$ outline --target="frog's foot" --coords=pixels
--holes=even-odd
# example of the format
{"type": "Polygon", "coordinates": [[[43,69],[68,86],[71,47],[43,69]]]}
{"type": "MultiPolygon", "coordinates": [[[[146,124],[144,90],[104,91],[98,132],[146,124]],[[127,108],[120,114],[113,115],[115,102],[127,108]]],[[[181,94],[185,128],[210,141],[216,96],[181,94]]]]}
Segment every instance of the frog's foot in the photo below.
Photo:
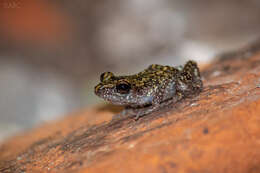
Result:
{"type": "Polygon", "coordinates": [[[178,101],[182,99],[182,95],[178,96],[180,97],[175,97],[161,103],[153,104],[155,105],[150,105],[149,107],[139,108],[134,109],[135,116],[135,120],[138,120],[139,118],[151,113],[157,111],[166,107],[169,105],[170,105],[177,102],[178,101]]]}
{"type": "Polygon", "coordinates": [[[151,105],[149,106],[138,108],[126,107],[123,111],[118,114],[113,116],[112,119],[112,120],[125,118],[126,117],[134,117],[134,121],[135,119],[136,121],[140,118],[160,109],[165,106],[170,104],[174,101],[172,100],[168,100],[168,101],[163,103],[151,105]]]}
{"type": "Polygon", "coordinates": [[[160,106],[161,105],[151,105],[151,106],[143,108],[135,109],[134,108],[135,114],[135,118],[133,118],[137,121],[139,118],[151,113],[157,110],[159,110],[160,106]]]}
{"type": "Polygon", "coordinates": [[[160,107],[158,106],[147,106],[149,107],[139,108],[134,108],[128,107],[123,110],[123,111],[118,114],[114,115],[112,118],[112,120],[122,119],[123,118],[130,117],[134,117],[134,121],[135,120],[137,121],[139,118],[144,116],[158,109],[160,107]]]}
{"type": "Polygon", "coordinates": [[[121,119],[126,117],[135,116],[135,113],[133,108],[127,107],[125,109],[118,114],[114,115],[112,118],[112,120],[121,119]]]}

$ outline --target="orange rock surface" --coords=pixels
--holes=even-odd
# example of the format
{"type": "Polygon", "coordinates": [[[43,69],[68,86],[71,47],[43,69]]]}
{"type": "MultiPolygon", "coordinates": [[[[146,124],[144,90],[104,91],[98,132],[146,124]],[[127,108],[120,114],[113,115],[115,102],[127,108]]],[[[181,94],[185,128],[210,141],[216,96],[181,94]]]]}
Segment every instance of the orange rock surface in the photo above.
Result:
{"type": "Polygon", "coordinates": [[[0,146],[0,172],[7,173],[12,172],[42,172],[95,173],[104,172],[108,173],[121,172],[127,173],[138,172],[153,172],[168,173],[172,172],[187,173],[260,173],[260,43],[239,51],[224,55],[202,70],[204,89],[201,94],[193,98],[186,99],[174,105],[170,105],[159,111],[143,117],[136,121],[132,118],[128,117],[111,121],[111,117],[115,114],[108,106],[92,108],[67,117],[59,121],[47,124],[10,139],[0,146]]]}

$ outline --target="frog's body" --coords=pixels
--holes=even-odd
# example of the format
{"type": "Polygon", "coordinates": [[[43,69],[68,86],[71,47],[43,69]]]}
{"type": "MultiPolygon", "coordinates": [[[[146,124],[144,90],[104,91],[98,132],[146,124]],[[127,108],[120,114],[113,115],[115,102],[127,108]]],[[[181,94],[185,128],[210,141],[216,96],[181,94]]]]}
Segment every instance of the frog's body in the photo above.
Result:
{"type": "MultiPolygon", "coordinates": [[[[100,97],[114,104],[119,105],[123,105],[132,108],[141,108],[148,105],[152,105],[151,111],[159,106],[163,102],[170,99],[174,100],[175,102],[186,96],[188,96],[198,92],[202,90],[202,82],[200,77],[200,73],[198,68],[196,62],[192,61],[188,61],[184,67],[180,66],[175,68],[173,67],[154,64],[149,66],[148,68],[141,72],[137,74],[128,76],[116,76],[110,72],[106,72],[102,74],[100,78],[101,82],[95,87],[95,93],[100,97]]],[[[141,115],[137,115],[138,118],[141,115]]]]}

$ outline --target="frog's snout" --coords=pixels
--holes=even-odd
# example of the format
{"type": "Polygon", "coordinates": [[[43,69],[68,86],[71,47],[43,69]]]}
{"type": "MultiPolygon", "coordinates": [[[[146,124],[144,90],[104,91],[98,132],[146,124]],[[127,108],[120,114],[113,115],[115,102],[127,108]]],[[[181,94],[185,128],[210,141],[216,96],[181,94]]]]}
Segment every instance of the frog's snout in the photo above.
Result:
{"type": "Polygon", "coordinates": [[[95,89],[95,94],[99,96],[100,96],[100,95],[102,91],[102,85],[101,84],[97,84],[99,85],[95,86],[94,91],[95,89]]]}

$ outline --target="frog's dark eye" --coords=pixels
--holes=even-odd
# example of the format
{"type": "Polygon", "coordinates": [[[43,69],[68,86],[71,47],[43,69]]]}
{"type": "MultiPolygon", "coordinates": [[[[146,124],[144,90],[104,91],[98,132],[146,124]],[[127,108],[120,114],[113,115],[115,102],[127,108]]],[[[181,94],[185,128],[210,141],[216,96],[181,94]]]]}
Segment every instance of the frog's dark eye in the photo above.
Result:
{"type": "Polygon", "coordinates": [[[103,82],[112,78],[113,76],[114,78],[114,74],[111,72],[106,72],[102,73],[100,77],[100,81],[103,82]]]}
{"type": "Polygon", "coordinates": [[[130,89],[131,89],[131,85],[127,83],[119,83],[121,84],[117,84],[116,87],[117,92],[122,93],[120,94],[125,94],[129,93],[130,89]]]}

